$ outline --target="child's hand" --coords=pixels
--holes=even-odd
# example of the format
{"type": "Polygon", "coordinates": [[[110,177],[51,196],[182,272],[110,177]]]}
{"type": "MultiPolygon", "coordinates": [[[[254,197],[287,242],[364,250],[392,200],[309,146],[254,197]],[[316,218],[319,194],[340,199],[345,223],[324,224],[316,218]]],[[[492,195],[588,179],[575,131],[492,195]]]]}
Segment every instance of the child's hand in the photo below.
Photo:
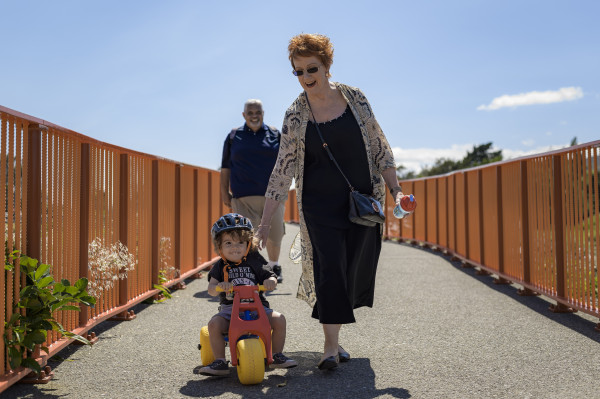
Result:
{"type": "Polygon", "coordinates": [[[277,285],[277,281],[275,278],[271,277],[263,282],[263,286],[266,288],[264,289],[270,291],[275,289],[277,285]]]}
{"type": "Polygon", "coordinates": [[[219,282],[218,287],[222,289],[223,291],[227,292],[231,290],[233,286],[233,284],[229,282],[219,282]]]}

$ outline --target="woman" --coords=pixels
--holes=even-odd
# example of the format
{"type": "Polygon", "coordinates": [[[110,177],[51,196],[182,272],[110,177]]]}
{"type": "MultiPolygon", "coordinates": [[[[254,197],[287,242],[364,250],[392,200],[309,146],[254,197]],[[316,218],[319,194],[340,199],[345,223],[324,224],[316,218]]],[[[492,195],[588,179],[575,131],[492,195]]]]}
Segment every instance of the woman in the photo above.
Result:
{"type": "Polygon", "coordinates": [[[329,81],[333,55],[333,47],[328,37],[316,34],[301,34],[291,38],[288,50],[293,72],[304,90],[285,113],[278,159],[270,177],[263,216],[256,235],[263,246],[268,236],[270,220],[279,202],[284,199],[295,177],[302,244],[303,269],[297,296],[313,306],[312,316],[322,323],[325,337],[324,352],[318,365],[320,369],[336,368],[339,361],[349,361],[350,355],[338,344],[341,325],[355,322],[353,309],[363,306],[372,307],[377,263],[381,247],[382,225],[369,227],[352,223],[349,219],[349,188],[341,174],[324,149],[316,127],[316,123],[340,167],[351,183],[360,193],[371,194],[383,204],[385,196],[384,179],[397,203],[403,195],[397,180],[394,159],[391,149],[375,118],[368,101],[360,90],[340,83],[329,81]]]}

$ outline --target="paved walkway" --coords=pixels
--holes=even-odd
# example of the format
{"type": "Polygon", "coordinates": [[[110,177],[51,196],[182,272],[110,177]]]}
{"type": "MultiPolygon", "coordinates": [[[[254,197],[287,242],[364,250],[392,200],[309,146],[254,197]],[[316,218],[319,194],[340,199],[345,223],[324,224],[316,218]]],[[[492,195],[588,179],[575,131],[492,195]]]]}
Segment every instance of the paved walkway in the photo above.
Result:
{"type": "MultiPolygon", "coordinates": [[[[286,314],[288,321],[287,354],[300,362],[295,369],[268,371],[261,385],[242,386],[233,368],[230,377],[213,379],[193,373],[201,361],[197,347],[200,329],[216,310],[217,302],[206,294],[207,279],[190,281],[186,289],[175,292],[174,298],[161,304],[136,306],[136,320],[128,322],[104,322],[94,330],[100,338],[94,347],[69,347],[60,353],[61,359],[50,363],[55,373],[54,379],[46,385],[14,385],[2,394],[1,398],[70,398],[77,399],[114,398],[346,398],[600,398],[600,333],[593,331],[597,319],[581,314],[553,314],[547,310],[550,302],[540,297],[519,297],[514,286],[495,286],[490,276],[476,276],[472,269],[464,269],[439,254],[402,244],[384,243],[378,274],[375,308],[357,310],[357,323],[342,328],[341,342],[354,358],[332,372],[323,373],[316,368],[323,342],[320,325],[310,318],[310,307],[294,297],[301,267],[283,257],[285,281],[269,296],[272,306],[286,314]]],[[[285,253],[297,231],[298,226],[288,225],[283,247],[285,253]]]]}

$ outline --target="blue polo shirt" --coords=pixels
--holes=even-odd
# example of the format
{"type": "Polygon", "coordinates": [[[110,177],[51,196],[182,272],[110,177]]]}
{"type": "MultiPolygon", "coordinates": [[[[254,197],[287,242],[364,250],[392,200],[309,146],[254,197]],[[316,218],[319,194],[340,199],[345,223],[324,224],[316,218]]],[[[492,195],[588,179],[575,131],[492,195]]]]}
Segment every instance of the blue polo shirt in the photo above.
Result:
{"type": "Polygon", "coordinates": [[[249,196],[264,196],[268,185],[269,179],[278,155],[281,134],[278,130],[264,124],[257,132],[253,131],[246,124],[236,130],[233,141],[228,134],[224,144],[221,168],[231,169],[230,182],[232,194],[234,198],[249,196]]]}

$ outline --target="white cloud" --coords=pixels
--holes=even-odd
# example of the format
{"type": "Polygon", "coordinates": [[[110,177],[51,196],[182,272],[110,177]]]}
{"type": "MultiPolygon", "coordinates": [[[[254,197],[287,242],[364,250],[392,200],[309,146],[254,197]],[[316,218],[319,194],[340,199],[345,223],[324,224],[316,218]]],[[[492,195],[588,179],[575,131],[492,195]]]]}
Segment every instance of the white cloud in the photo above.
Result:
{"type": "Polygon", "coordinates": [[[503,149],[502,152],[504,160],[507,160],[521,157],[553,151],[571,146],[568,144],[560,144],[558,145],[554,145],[538,147],[534,149],[530,150],[519,150],[503,149]]]}
{"type": "Polygon", "coordinates": [[[432,165],[438,158],[448,158],[454,160],[459,160],[463,158],[469,150],[473,150],[473,144],[463,144],[461,145],[453,145],[449,148],[440,148],[436,149],[432,148],[428,148],[406,149],[398,147],[392,148],[392,149],[397,165],[401,164],[405,166],[407,170],[412,170],[418,173],[423,167],[432,165]]]}
{"type": "Polygon", "coordinates": [[[511,95],[504,95],[494,98],[489,105],[480,105],[476,110],[495,110],[507,107],[515,107],[527,105],[556,103],[559,102],[571,101],[579,99],[584,96],[583,91],[580,87],[565,87],[555,91],[546,91],[542,92],[536,91],[511,95]]]}
{"type": "MultiPolygon", "coordinates": [[[[453,145],[449,148],[426,148],[406,149],[398,147],[392,148],[396,164],[405,166],[407,170],[411,170],[418,173],[425,167],[429,167],[433,165],[436,160],[440,158],[448,158],[454,160],[458,160],[462,159],[466,156],[467,152],[473,150],[473,144],[462,144],[460,145],[453,145]]],[[[552,151],[568,147],[570,144],[558,144],[560,145],[543,146],[528,150],[522,150],[502,149],[503,159],[506,160],[552,151]]],[[[492,147],[490,151],[497,151],[501,149],[492,147]]]]}
{"type": "Polygon", "coordinates": [[[523,140],[521,143],[526,146],[531,147],[535,143],[533,139],[525,139],[527,140],[523,140]]]}

